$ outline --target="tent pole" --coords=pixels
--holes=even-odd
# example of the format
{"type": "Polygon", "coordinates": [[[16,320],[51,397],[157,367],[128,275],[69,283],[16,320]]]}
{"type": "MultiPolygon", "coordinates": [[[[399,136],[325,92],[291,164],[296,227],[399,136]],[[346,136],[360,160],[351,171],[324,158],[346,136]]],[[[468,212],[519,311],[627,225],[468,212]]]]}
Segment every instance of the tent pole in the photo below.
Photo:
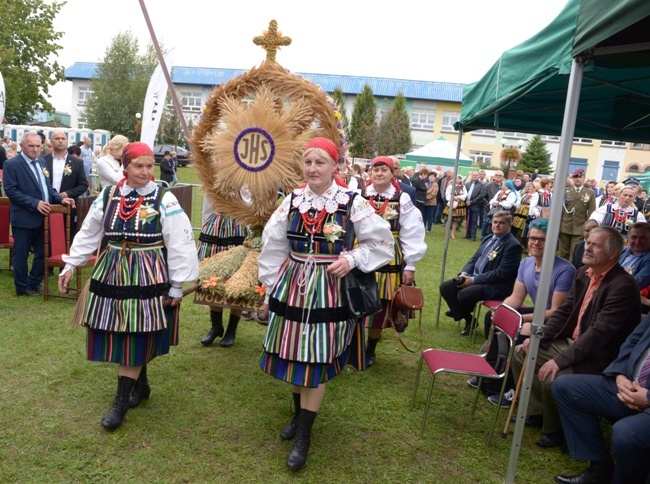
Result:
{"type": "MultiPolygon", "coordinates": [[[[446,262],[452,223],[453,197],[448,202],[449,211],[446,224],[445,235],[445,243],[442,262],[441,270],[440,285],[445,279],[446,262]]],[[[461,126],[458,134],[458,138],[452,183],[455,185],[459,167],[459,161],[462,144],[463,130],[461,126]]],[[[439,290],[436,318],[436,329],[439,329],[439,322],[441,307],[441,302],[442,298],[439,290]]]]}
{"type": "Polygon", "coordinates": [[[514,484],[527,409],[530,397],[540,339],[543,333],[544,319],[546,308],[544,302],[548,300],[555,254],[555,245],[558,239],[562,213],[564,206],[563,202],[566,185],[572,145],[584,68],[583,61],[577,57],[573,59],[569,80],[557,163],[554,182],[554,196],[551,205],[548,228],[546,236],[547,241],[542,263],[540,278],[534,313],[531,337],[517,413],[517,422],[515,428],[505,482],[514,484]]]}

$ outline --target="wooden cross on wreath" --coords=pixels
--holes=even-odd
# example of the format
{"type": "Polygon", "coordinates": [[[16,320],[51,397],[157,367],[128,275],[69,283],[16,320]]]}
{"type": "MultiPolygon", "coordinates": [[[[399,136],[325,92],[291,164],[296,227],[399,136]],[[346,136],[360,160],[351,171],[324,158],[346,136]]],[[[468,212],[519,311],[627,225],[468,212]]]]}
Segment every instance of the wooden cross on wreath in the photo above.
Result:
{"type": "Polygon", "coordinates": [[[276,62],[276,53],[281,47],[290,45],[292,41],[290,37],[283,37],[281,32],[277,30],[277,22],[275,19],[270,21],[268,31],[263,31],[263,35],[254,37],[253,41],[255,45],[258,45],[267,51],[266,61],[276,62]]]}

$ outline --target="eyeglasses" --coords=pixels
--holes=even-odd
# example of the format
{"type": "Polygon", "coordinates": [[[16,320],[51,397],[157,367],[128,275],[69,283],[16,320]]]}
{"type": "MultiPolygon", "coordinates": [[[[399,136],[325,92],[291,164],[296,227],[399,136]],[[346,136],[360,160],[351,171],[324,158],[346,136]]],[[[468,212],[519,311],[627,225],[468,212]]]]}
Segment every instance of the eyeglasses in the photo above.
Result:
{"type": "Polygon", "coordinates": [[[542,237],[528,237],[529,242],[532,243],[538,243],[542,244],[545,243],[546,238],[542,237]]]}

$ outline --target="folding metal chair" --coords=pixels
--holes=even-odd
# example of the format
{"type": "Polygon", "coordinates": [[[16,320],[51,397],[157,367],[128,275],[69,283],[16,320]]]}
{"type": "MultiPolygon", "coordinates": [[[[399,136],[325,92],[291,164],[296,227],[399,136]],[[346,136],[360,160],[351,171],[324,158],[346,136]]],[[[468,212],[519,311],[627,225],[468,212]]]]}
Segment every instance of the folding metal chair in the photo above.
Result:
{"type": "MultiPolygon", "coordinates": [[[[486,347],[484,352],[477,355],[443,350],[431,349],[424,350],[418,366],[412,402],[412,407],[414,408],[420,376],[424,361],[432,375],[427,395],[424,413],[421,428],[420,437],[423,436],[434,386],[435,379],[438,373],[445,372],[474,376],[478,378],[478,385],[472,409],[472,418],[476,407],[481,387],[482,379],[503,379],[498,402],[502,399],[506,383],[506,379],[514,353],[514,345],[522,325],[522,317],[517,311],[506,305],[501,304],[494,313],[492,326],[486,347]],[[509,339],[510,347],[504,371],[498,374],[485,359],[493,340],[494,331],[502,331],[509,339]]],[[[500,406],[496,406],[495,417],[488,438],[489,445],[499,414],[500,406]]]]}

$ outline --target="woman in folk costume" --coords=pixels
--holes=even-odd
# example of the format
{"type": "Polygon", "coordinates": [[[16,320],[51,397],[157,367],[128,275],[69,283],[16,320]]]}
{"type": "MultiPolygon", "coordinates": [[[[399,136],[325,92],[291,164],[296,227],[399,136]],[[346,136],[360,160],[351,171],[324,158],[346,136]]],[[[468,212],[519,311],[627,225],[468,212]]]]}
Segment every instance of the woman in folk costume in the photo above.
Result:
{"type": "Polygon", "coordinates": [[[377,157],[372,161],[371,172],[371,182],[366,191],[370,204],[378,215],[388,222],[395,241],[394,256],[390,262],[376,270],[380,296],[383,308],[381,312],[367,318],[368,339],[366,351],[366,366],[373,366],[376,356],[376,347],[383,329],[388,326],[390,320],[395,321],[398,312],[389,313],[390,303],[396,290],[400,285],[413,283],[415,271],[415,263],[423,257],[427,247],[424,241],[425,231],[420,212],[412,202],[408,194],[402,191],[392,174],[392,160],[387,157],[377,157]]]}
{"type": "Polygon", "coordinates": [[[75,267],[87,261],[96,249],[103,232],[108,240],[108,245],[98,258],[91,278],[84,322],[87,327],[87,356],[89,360],[115,363],[119,365],[117,393],[112,407],[100,424],[111,431],[120,426],[128,409],[133,408],[150,395],[146,366],[153,358],[169,353],[169,347],[178,343],[178,328],[177,309],[182,297],[182,283],[194,280],[198,275],[198,264],[191,223],[172,193],[152,182],[154,159],[152,150],[144,143],[137,142],[126,145],[122,157],[125,176],[115,188],[107,187],[94,203],[74,241],[69,256],[63,256],[66,266],[59,278],[59,290],[66,292],[75,267]]]}
{"type": "Polygon", "coordinates": [[[537,211],[537,207],[539,200],[539,196],[532,182],[527,182],[525,186],[525,191],[521,198],[519,207],[515,211],[513,219],[512,233],[517,237],[521,237],[521,239],[525,239],[527,235],[529,219],[533,219],[537,211]]]}
{"type": "MultiPolygon", "coordinates": [[[[450,235],[451,239],[455,239],[455,233],[458,226],[466,217],[466,205],[465,201],[467,197],[467,191],[463,181],[462,176],[458,175],[457,177],[453,195],[452,196],[452,185],[448,184],[446,191],[446,200],[450,200],[453,196],[452,225],[450,235]]],[[[449,211],[449,205],[446,205],[443,212],[446,216],[449,211]]]]}
{"type": "MultiPolygon", "coordinates": [[[[242,245],[246,236],[246,228],[230,216],[217,213],[212,208],[210,199],[207,195],[204,199],[202,217],[203,222],[197,248],[199,262],[231,248],[242,245]]],[[[234,344],[238,325],[241,317],[241,310],[230,310],[229,322],[224,336],[223,315],[223,308],[210,306],[211,330],[199,341],[203,345],[211,345],[217,337],[223,337],[219,344],[220,347],[229,347],[234,344]]]]}
{"type": "Polygon", "coordinates": [[[616,194],[617,183],[614,181],[608,181],[605,187],[603,194],[596,198],[596,208],[600,208],[606,205],[615,203],[617,198],[615,192],[616,194]]]}
{"type": "Polygon", "coordinates": [[[553,183],[553,179],[549,178],[543,178],[540,182],[541,187],[538,191],[538,202],[537,207],[533,210],[533,214],[535,218],[548,218],[550,214],[550,209],[552,198],[553,183]]]}
{"type": "Polygon", "coordinates": [[[297,189],[285,199],[266,224],[262,238],[263,246],[259,259],[259,280],[268,287],[266,308],[270,311],[268,329],[263,343],[264,349],[260,364],[261,369],[268,374],[292,384],[296,411],[291,421],[280,433],[284,440],[296,439],[286,462],[289,469],[296,470],[304,467],[310,443],[311,429],[324,396],[326,383],[336,376],[348,362],[360,370],[364,369],[363,327],[349,312],[342,294],[342,278],[353,268],[357,267],[365,272],[370,272],[389,262],[393,255],[393,242],[388,223],[378,217],[366,200],[338,185],[334,179],[334,172],[339,153],[334,143],[324,138],[314,138],[308,143],[303,155],[304,175],[308,185],[297,189]],[[346,245],[346,232],[352,228],[359,247],[350,250],[346,245]]]}
{"type": "Polygon", "coordinates": [[[621,233],[627,243],[629,229],[634,224],[638,222],[646,222],[646,218],[637,208],[633,203],[635,199],[637,187],[635,184],[621,187],[616,202],[602,206],[592,213],[590,218],[598,222],[601,226],[614,228],[621,233]]]}

